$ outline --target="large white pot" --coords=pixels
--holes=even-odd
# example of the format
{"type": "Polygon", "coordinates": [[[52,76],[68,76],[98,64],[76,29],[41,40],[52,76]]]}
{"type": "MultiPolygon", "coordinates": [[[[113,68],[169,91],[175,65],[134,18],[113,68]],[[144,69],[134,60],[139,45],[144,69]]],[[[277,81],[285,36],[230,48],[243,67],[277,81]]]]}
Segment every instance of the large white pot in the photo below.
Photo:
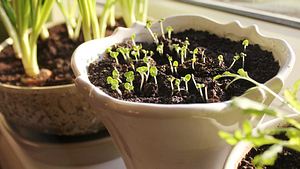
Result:
{"type": "MultiPolygon", "coordinates": [[[[235,145],[228,157],[224,166],[224,169],[237,169],[238,166],[241,161],[251,149],[253,146],[251,143],[243,141],[242,141],[235,145]]],[[[264,123],[258,127],[261,130],[275,128],[281,126],[285,126],[287,125],[285,121],[281,119],[277,118],[264,123]]],[[[293,115],[289,117],[299,121],[300,120],[300,116],[298,115],[293,115]]]]}
{"type": "MultiPolygon", "coordinates": [[[[230,101],[220,103],[198,104],[179,104],[175,105],[143,103],[138,103],[119,100],[111,97],[92,84],[88,79],[87,68],[90,63],[98,59],[104,52],[106,48],[114,44],[122,42],[130,37],[135,32],[137,36],[137,41],[151,41],[152,39],[148,32],[143,25],[137,23],[130,29],[120,28],[111,36],[100,40],[95,40],[84,43],[75,50],[72,60],[72,67],[76,77],[75,83],[80,91],[85,94],[87,99],[100,114],[104,124],[108,129],[121,153],[128,169],[197,169],[201,168],[210,169],[220,169],[223,165],[230,148],[224,141],[219,138],[217,134],[219,130],[232,131],[236,129],[245,119],[250,118],[235,110],[229,108],[230,101]]],[[[164,26],[172,25],[176,33],[191,28],[198,30],[206,30],[222,37],[227,37],[234,40],[240,40],[246,38],[255,43],[272,52],[277,60],[279,60],[281,67],[279,73],[266,84],[276,91],[280,90],[283,84],[283,81],[290,72],[295,60],[293,51],[285,41],[277,39],[265,37],[259,33],[256,26],[243,28],[238,21],[227,24],[221,24],[209,19],[193,15],[183,15],[166,18],[164,22],[164,26]]],[[[249,97],[252,97],[259,101],[262,100],[260,93],[256,90],[249,93],[249,97]]],[[[160,32],[160,25],[157,23],[152,26],[153,32],[160,32]]],[[[266,102],[270,102],[271,98],[266,102]]]]}

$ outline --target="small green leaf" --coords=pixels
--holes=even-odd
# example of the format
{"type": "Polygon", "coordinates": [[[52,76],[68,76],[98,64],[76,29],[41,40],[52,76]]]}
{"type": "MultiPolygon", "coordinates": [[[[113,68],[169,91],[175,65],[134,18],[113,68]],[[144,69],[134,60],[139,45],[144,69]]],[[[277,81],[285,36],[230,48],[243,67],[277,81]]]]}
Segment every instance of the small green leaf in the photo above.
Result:
{"type": "Polygon", "coordinates": [[[173,64],[174,67],[178,67],[178,61],[174,61],[173,64]]]}
{"type": "Polygon", "coordinates": [[[247,72],[243,69],[242,68],[237,71],[237,72],[240,76],[245,77],[249,77],[247,72]]]}
{"type": "Polygon", "coordinates": [[[186,74],[184,78],[183,78],[185,82],[187,82],[191,80],[191,75],[190,74],[186,74]]]}
{"type": "Polygon", "coordinates": [[[124,84],[124,88],[129,91],[130,91],[134,90],[134,86],[127,82],[124,84]]]}
{"type": "Polygon", "coordinates": [[[111,83],[113,79],[110,75],[108,78],[107,76],[107,84],[111,84],[111,83]]]}
{"type": "Polygon", "coordinates": [[[152,77],[156,77],[158,73],[158,71],[156,67],[154,66],[150,67],[150,68],[149,72],[150,70],[150,74],[152,77]]]}
{"type": "Polygon", "coordinates": [[[219,137],[220,137],[225,140],[228,144],[233,145],[237,144],[238,142],[238,141],[234,136],[233,138],[232,134],[222,131],[219,131],[218,133],[219,137]]]}
{"type": "Polygon", "coordinates": [[[267,150],[262,154],[255,157],[253,161],[253,163],[257,166],[261,167],[263,166],[270,165],[270,166],[274,165],[275,162],[277,158],[279,152],[282,152],[283,147],[280,145],[276,144],[274,145],[273,145],[267,150]]]}
{"type": "Polygon", "coordinates": [[[245,39],[242,43],[242,44],[244,47],[245,50],[246,48],[249,44],[249,40],[245,39]]]}

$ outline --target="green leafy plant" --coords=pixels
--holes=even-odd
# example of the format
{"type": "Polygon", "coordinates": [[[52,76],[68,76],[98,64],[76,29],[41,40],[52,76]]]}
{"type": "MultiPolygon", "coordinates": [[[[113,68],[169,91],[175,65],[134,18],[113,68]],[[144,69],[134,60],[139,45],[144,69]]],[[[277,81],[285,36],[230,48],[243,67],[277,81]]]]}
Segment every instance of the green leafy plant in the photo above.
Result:
{"type": "Polygon", "coordinates": [[[240,56],[242,59],[242,67],[244,70],[245,61],[245,57],[248,56],[244,53],[242,52],[241,51],[240,56]]]}
{"type": "MultiPolygon", "coordinates": [[[[225,140],[226,140],[229,145],[234,145],[241,141],[246,141],[252,143],[254,147],[259,147],[265,145],[271,145],[268,150],[259,155],[254,158],[252,162],[258,169],[262,169],[266,165],[274,165],[279,152],[285,147],[292,149],[296,151],[300,151],[300,123],[294,119],[287,117],[281,110],[274,108],[270,108],[260,103],[255,102],[246,98],[239,97],[232,100],[232,107],[237,107],[243,110],[244,113],[255,116],[260,116],[267,115],[279,118],[283,120],[292,127],[279,127],[270,129],[262,130],[257,130],[254,132],[250,122],[246,120],[243,124],[242,129],[237,130],[233,133],[230,133],[222,131],[219,132],[219,136],[225,140]],[[284,133],[289,139],[281,139],[273,136],[280,133],[284,133]]],[[[257,82],[248,76],[247,71],[246,73],[243,69],[239,69],[238,74],[235,74],[228,72],[223,73],[223,75],[217,75],[215,79],[226,77],[232,77],[234,78],[230,84],[237,80],[246,80],[254,84],[258,87],[269,93],[279,100],[284,105],[294,113],[300,114],[300,103],[297,94],[299,90],[300,84],[299,80],[295,83],[292,89],[288,89],[284,91],[284,97],[280,96],[263,84],[257,82]]]]}
{"type": "Polygon", "coordinates": [[[130,49],[126,47],[119,47],[118,49],[117,47],[117,52],[120,52],[122,55],[125,61],[126,61],[130,58],[129,53],[130,53],[130,49]]]}
{"type": "Polygon", "coordinates": [[[134,90],[134,86],[130,83],[126,82],[124,85],[124,88],[128,91],[130,92],[134,90]]]}
{"type": "Polygon", "coordinates": [[[120,74],[119,71],[115,68],[112,72],[112,76],[115,80],[116,78],[121,84],[122,82],[120,78],[120,74]]]}
{"type": "Polygon", "coordinates": [[[246,49],[249,45],[249,40],[245,39],[246,40],[243,40],[242,44],[244,48],[244,52],[246,52],[246,49]]]}
{"type": "MultiPolygon", "coordinates": [[[[26,75],[32,77],[36,77],[39,75],[40,71],[37,60],[37,41],[43,30],[46,22],[49,16],[53,6],[56,0],[14,0],[11,4],[9,0],[1,0],[0,5],[0,17],[9,35],[13,40],[13,45],[14,49],[18,56],[18,57],[22,59],[22,63],[25,70],[26,75]]],[[[48,35],[46,32],[44,35],[48,35]]]]}
{"type": "Polygon", "coordinates": [[[126,82],[129,82],[132,86],[133,84],[133,82],[135,78],[134,73],[133,71],[129,71],[124,74],[124,75],[126,79],[126,82]]]}

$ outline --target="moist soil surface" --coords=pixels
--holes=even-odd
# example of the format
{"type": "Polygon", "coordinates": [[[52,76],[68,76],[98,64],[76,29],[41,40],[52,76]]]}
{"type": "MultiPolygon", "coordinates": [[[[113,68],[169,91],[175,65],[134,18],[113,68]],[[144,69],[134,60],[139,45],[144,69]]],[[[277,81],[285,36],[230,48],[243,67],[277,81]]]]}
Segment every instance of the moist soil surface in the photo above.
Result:
{"type": "MultiPolygon", "coordinates": [[[[278,154],[278,157],[274,165],[272,166],[264,166],[263,169],[300,169],[300,162],[299,164],[300,158],[300,152],[295,151],[291,149],[287,148],[284,147],[282,152],[278,154]]],[[[251,162],[254,158],[255,156],[260,154],[267,150],[270,146],[268,145],[264,146],[263,146],[256,148],[252,148],[242,160],[239,164],[238,169],[255,169],[255,167],[251,162]]],[[[275,137],[280,138],[285,140],[288,138],[284,135],[286,134],[281,134],[275,137]]]]}
{"type": "MultiPolygon", "coordinates": [[[[116,98],[127,101],[151,103],[173,104],[190,103],[205,103],[220,102],[229,100],[234,96],[241,96],[245,91],[254,86],[250,82],[239,80],[233,83],[226,89],[226,85],[232,81],[232,78],[222,78],[216,81],[212,79],[217,75],[229,71],[233,73],[237,73],[238,69],[242,68],[242,58],[236,61],[233,67],[230,68],[234,57],[242,52],[246,54],[244,65],[244,70],[247,71],[249,76],[259,82],[263,83],[275,76],[279,70],[279,63],[275,61],[272,53],[261,49],[258,45],[249,44],[245,51],[241,41],[232,41],[226,38],[222,38],[208,32],[200,31],[196,31],[191,29],[174,34],[169,38],[165,35],[166,38],[159,37],[159,44],[164,44],[164,50],[162,55],[157,50],[157,44],[153,43],[136,42],[136,45],[142,45],[143,49],[154,52],[152,57],[147,57],[151,66],[155,66],[158,71],[156,78],[158,83],[155,85],[155,78],[148,74],[148,79],[143,84],[142,89],[140,89],[142,78],[140,74],[133,69],[148,65],[143,61],[144,53],[140,51],[140,57],[136,60],[134,55],[130,54],[130,59],[125,60],[120,52],[118,59],[119,64],[117,64],[115,59],[110,56],[109,52],[106,52],[100,59],[89,65],[89,80],[96,86],[100,88],[106,93],[116,98]],[[107,77],[112,76],[112,71],[116,69],[119,73],[119,88],[121,95],[108,84],[107,77]],[[188,81],[188,91],[186,88],[185,82],[181,79],[180,87],[180,91],[173,80],[173,89],[169,80],[170,77],[180,79],[188,74],[193,75],[195,80],[188,81]],[[134,71],[133,90],[126,90],[124,85],[126,81],[124,74],[129,71],[134,71]],[[181,56],[172,45],[177,43],[181,48],[185,43],[187,39],[189,43],[184,62],[181,62],[181,56]],[[167,56],[172,56],[172,61],[178,61],[177,71],[173,70],[167,56]],[[192,53],[195,48],[199,48],[194,65],[192,69],[193,60],[192,62],[193,54],[192,53]],[[195,87],[197,83],[201,84],[206,87],[200,89],[195,87]],[[219,54],[223,56],[222,63],[218,58],[219,54]]],[[[127,47],[131,49],[131,54],[134,43],[129,40],[121,44],[114,45],[111,51],[115,51],[120,47],[127,47]]]]}
{"type": "MultiPolygon", "coordinates": [[[[51,86],[69,84],[73,84],[74,75],[72,71],[70,63],[71,61],[71,57],[76,47],[83,43],[83,39],[82,35],[78,40],[74,41],[69,38],[65,24],[61,24],[50,28],[49,33],[50,35],[48,39],[44,40],[39,39],[37,47],[39,69],[49,69],[52,73],[51,77],[47,79],[44,83],[38,84],[34,84],[35,86],[51,86]]],[[[32,86],[33,84],[24,82],[22,79],[26,78],[22,64],[21,60],[16,58],[16,55],[11,45],[9,45],[0,52],[0,83],[21,86],[32,86]]],[[[115,27],[108,27],[106,34],[110,35],[116,27],[125,25],[123,20],[117,20],[115,27]]]]}

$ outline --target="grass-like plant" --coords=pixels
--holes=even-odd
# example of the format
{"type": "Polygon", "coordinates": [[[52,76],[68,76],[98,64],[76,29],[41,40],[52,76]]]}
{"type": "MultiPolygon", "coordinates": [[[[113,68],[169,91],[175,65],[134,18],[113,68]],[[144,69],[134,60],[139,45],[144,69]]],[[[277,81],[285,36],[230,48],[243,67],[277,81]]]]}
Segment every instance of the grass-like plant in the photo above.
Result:
{"type": "Polygon", "coordinates": [[[25,70],[26,75],[30,77],[36,77],[39,75],[40,71],[37,60],[37,41],[43,30],[45,24],[49,16],[53,6],[56,0],[15,0],[11,2],[8,0],[1,0],[0,5],[0,17],[9,35],[13,40],[13,45],[14,49],[18,56],[18,57],[22,59],[22,63],[25,70]]]}

